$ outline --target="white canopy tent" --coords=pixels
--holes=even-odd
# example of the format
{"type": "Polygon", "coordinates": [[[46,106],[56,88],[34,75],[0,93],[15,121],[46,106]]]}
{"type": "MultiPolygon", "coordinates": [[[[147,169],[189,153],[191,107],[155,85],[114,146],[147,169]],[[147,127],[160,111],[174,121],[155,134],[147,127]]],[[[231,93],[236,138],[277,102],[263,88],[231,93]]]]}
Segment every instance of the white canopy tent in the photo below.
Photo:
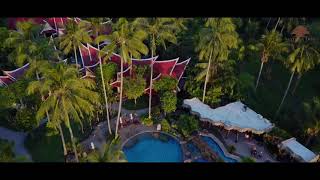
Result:
{"type": "Polygon", "coordinates": [[[281,144],[279,145],[281,149],[283,149],[287,151],[295,158],[299,161],[302,162],[316,162],[319,157],[319,155],[317,155],[298,142],[297,142],[295,138],[294,137],[281,142],[281,144]]]}
{"type": "Polygon", "coordinates": [[[197,98],[190,99],[185,99],[182,106],[190,108],[192,112],[197,114],[200,116],[200,120],[210,122],[218,126],[224,126],[228,130],[232,130],[232,129],[236,130],[240,132],[250,131],[257,134],[261,134],[269,131],[273,128],[273,124],[259,114],[258,114],[239,101],[232,103],[226,105],[215,109],[210,108],[209,106],[203,103],[197,98]]]}

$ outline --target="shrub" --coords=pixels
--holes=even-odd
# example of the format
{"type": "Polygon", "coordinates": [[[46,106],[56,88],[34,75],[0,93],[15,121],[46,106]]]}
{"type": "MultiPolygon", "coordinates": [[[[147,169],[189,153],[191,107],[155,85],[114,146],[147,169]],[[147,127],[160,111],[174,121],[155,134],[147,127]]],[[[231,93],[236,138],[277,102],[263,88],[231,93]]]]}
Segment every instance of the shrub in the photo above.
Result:
{"type": "Polygon", "coordinates": [[[151,112],[152,116],[160,116],[161,113],[160,108],[159,106],[155,106],[157,107],[152,107],[151,112]]]}
{"type": "Polygon", "coordinates": [[[32,111],[32,110],[27,108],[23,108],[23,109],[18,110],[16,116],[15,121],[12,122],[15,127],[19,130],[26,131],[30,131],[36,127],[37,127],[38,124],[36,120],[35,115],[32,111]]]}
{"type": "Polygon", "coordinates": [[[162,76],[160,80],[155,82],[154,85],[154,89],[158,92],[164,92],[168,91],[173,90],[176,88],[177,83],[178,83],[176,79],[169,76],[164,76],[163,78],[162,76]]]}
{"type": "Polygon", "coordinates": [[[184,114],[180,116],[179,119],[177,123],[177,127],[179,131],[181,131],[183,136],[188,137],[192,134],[191,133],[197,130],[198,130],[199,126],[199,122],[194,116],[190,115],[189,115],[184,114]]]}
{"type": "Polygon", "coordinates": [[[8,142],[10,141],[0,139],[0,162],[14,162],[15,154],[14,156],[13,147],[14,143],[12,142],[8,142]]]}
{"type": "Polygon", "coordinates": [[[246,163],[252,163],[256,162],[253,158],[249,157],[243,157],[242,159],[241,157],[241,162],[246,163]]]}
{"type": "Polygon", "coordinates": [[[173,92],[168,91],[161,94],[161,95],[160,99],[162,108],[165,113],[175,112],[174,111],[176,110],[177,98],[176,94],[173,92]]]}
{"type": "Polygon", "coordinates": [[[228,152],[232,154],[233,153],[236,151],[236,147],[232,145],[230,146],[228,146],[228,152]]]}
{"type": "Polygon", "coordinates": [[[152,126],[153,124],[153,120],[151,118],[145,117],[143,118],[141,118],[141,120],[142,124],[148,126],[152,126]]]}
{"type": "Polygon", "coordinates": [[[164,118],[161,122],[161,127],[162,131],[167,132],[169,132],[171,128],[169,122],[165,119],[164,118]]]}
{"type": "Polygon", "coordinates": [[[274,127],[268,134],[272,136],[281,137],[279,138],[287,139],[291,137],[289,133],[284,130],[277,127],[274,127]]]}

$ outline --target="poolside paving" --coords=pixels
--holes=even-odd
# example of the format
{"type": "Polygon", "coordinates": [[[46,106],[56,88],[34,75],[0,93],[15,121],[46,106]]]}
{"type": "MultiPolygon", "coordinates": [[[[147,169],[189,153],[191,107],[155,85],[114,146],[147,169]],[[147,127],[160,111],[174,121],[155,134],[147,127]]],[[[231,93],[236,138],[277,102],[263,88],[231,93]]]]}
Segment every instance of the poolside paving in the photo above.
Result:
{"type": "MultiPolygon", "coordinates": [[[[104,121],[99,123],[95,126],[93,131],[87,139],[81,142],[82,146],[84,147],[85,151],[90,151],[91,147],[91,143],[92,141],[95,147],[95,148],[100,149],[106,141],[107,137],[109,134],[108,130],[107,121],[104,121]]],[[[119,131],[119,135],[121,138],[121,144],[128,138],[140,132],[145,131],[155,130],[155,126],[149,127],[140,124],[138,125],[132,124],[124,128],[120,128],[119,131]]],[[[124,108],[122,108],[122,116],[127,116],[131,113],[135,114],[139,116],[143,114],[148,112],[148,108],[137,110],[128,110],[124,108]]],[[[115,118],[110,119],[111,128],[114,133],[115,130],[117,117],[113,117],[115,118]]],[[[115,103],[111,105],[112,110],[117,110],[118,108],[118,103],[115,103]]]]}
{"type": "Polygon", "coordinates": [[[263,145],[261,145],[255,140],[249,140],[245,138],[243,133],[239,133],[238,140],[238,142],[235,142],[236,136],[236,134],[231,132],[230,132],[228,136],[226,138],[226,132],[224,131],[219,130],[219,131],[223,137],[228,146],[232,145],[235,146],[236,150],[234,154],[243,157],[250,157],[254,158],[256,162],[267,162],[265,161],[273,162],[277,162],[263,145]],[[256,158],[251,155],[251,149],[254,145],[255,146],[257,150],[258,154],[262,152],[262,157],[260,158],[256,158]]]}

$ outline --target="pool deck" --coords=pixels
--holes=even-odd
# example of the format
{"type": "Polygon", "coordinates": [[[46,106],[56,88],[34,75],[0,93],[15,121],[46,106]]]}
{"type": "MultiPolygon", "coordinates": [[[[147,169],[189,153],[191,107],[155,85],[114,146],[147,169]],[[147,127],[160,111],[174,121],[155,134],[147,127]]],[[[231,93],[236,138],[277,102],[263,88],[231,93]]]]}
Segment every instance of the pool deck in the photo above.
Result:
{"type": "MultiPolygon", "coordinates": [[[[213,134],[202,132],[203,135],[209,136],[215,140],[219,145],[226,155],[234,159],[239,160],[239,157],[252,157],[251,153],[250,151],[251,147],[255,146],[258,153],[262,152],[262,158],[257,158],[253,157],[256,162],[263,162],[267,161],[272,162],[276,162],[265,147],[263,145],[259,145],[255,140],[249,140],[245,138],[243,133],[239,133],[238,142],[235,142],[236,134],[230,132],[226,138],[226,131],[222,131],[218,129],[218,133],[219,132],[223,138],[224,144],[217,138],[213,134]],[[227,151],[227,147],[232,145],[236,147],[236,151],[232,154],[227,151]],[[223,145],[226,144],[227,146],[223,145]]],[[[108,122],[104,121],[95,126],[93,131],[89,137],[81,143],[86,150],[90,151],[91,143],[92,141],[96,148],[100,149],[105,142],[108,135],[108,130],[107,123],[108,122]]],[[[132,124],[124,128],[119,128],[119,135],[121,138],[121,145],[129,138],[137,134],[148,131],[156,131],[156,125],[151,126],[147,126],[140,124],[132,124]]],[[[177,137],[175,137],[179,139],[182,149],[183,153],[183,158],[184,162],[189,162],[194,160],[190,159],[189,152],[186,146],[188,140],[184,141],[177,137]]],[[[146,112],[147,109],[140,110],[134,111],[130,111],[123,108],[122,113],[123,115],[127,115],[130,113],[137,113],[138,116],[146,112]]],[[[111,122],[111,127],[114,132],[116,123],[116,116],[110,120],[111,122]]],[[[113,104],[114,108],[117,108],[116,104],[113,104]]]]}
{"type": "Polygon", "coordinates": [[[242,157],[250,157],[254,158],[256,162],[267,162],[265,161],[273,162],[277,162],[263,145],[260,144],[255,140],[254,139],[250,140],[245,138],[243,133],[239,133],[238,140],[238,142],[235,142],[236,136],[236,134],[231,132],[226,137],[226,132],[219,130],[219,131],[223,137],[228,146],[229,146],[233,145],[236,149],[235,153],[234,154],[239,156],[242,157]],[[258,153],[261,153],[262,151],[262,157],[260,158],[256,158],[251,155],[251,149],[254,145],[255,146],[258,153]]]}

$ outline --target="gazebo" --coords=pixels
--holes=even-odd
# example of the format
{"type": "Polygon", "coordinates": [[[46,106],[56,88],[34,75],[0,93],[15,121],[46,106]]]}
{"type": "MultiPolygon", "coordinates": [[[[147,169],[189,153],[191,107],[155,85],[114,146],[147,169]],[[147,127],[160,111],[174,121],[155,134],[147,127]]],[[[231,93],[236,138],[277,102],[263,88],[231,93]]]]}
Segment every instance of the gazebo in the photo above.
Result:
{"type": "Polygon", "coordinates": [[[293,157],[300,162],[317,162],[318,158],[319,160],[319,155],[317,155],[301,144],[297,141],[296,142],[296,138],[292,137],[292,138],[283,141],[279,144],[279,148],[284,150],[288,152],[293,157]]]}
{"type": "Polygon", "coordinates": [[[190,99],[185,99],[182,106],[189,108],[193,114],[199,115],[201,121],[211,122],[210,123],[216,126],[223,126],[226,130],[230,131],[231,130],[235,130],[241,132],[246,132],[248,131],[257,134],[262,134],[271,130],[274,126],[269,120],[265,119],[262,115],[258,114],[248,107],[242,103],[243,102],[238,101],[213,109],[207,105],[203,103],[197,98],[190,99]]]}

